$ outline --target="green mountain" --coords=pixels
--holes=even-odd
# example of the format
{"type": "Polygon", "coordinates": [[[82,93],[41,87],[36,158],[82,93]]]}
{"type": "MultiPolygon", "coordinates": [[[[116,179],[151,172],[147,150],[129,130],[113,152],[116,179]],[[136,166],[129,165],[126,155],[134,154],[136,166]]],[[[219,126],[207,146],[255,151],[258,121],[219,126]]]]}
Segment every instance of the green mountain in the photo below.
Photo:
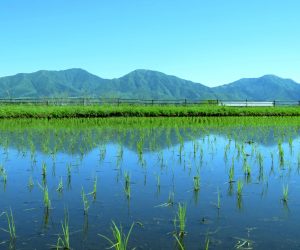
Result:
{"type": "Polygon", "coordinates": [[[215,99],[216,97],[211,89],[201,84],[181,79],[174,76],[167,75],[159,72],[147,70],[136,70],[120,78],[112,80],[111,85],[115,89],[113,89],[112,93],[118,93],[118,96],[122,97],[148,99],[185,99],[185,98],[194,100],[198,99],[215,99]]]}
{"type": "Polygon", "coordinates": [[[266,100],[282,100],[286,101],[291,100],[300,100],[300,85],[292,80],[288,79],[284,79],[273,75],[266,75],[259,78],[247,78],[241,79],[232,83],[213,88],[214,93],[218,96],[219,99],[230,100],[246,100],[244,99],[261,101],[266,100]]]}
{"type": "Polygon", "coordinates": [[[103,79],[84,70],[80,69],[70,69],[59,71],[49,71],[43,70],[28,74],[22,73],[12,76],[0,77],[0,98],[20,98],[29,97],[33,98],[46,97],[103,97],[146,99],[163,99],[167,100],[176,99],[203,100],[211,99],[234,100],[300,100],[300,85],[292,80],[288,79],[283,79],[272,75],[268,75],[258,78],[250,78],[242,79],[232,83],[217,87],[211,88],[201,84],[189,81],[155,71],[147,70],[136,70],[122,77],[113,79],[103,79]]]}
{"type": "Polygon", "coordinates": [[[81,69],[69,69],[61,71],[46,71],[44,70],[33,73],[25,74],[24,73],[0,78],[0,98],[41,97],[101,97],[157,99],[214,99],[216,98],[212,90],[204,85],[181,79],[174,76],[170,76],[159,72],[147,70],[136,70],[120,78],[110,80],[101,78],[81,69]]]}

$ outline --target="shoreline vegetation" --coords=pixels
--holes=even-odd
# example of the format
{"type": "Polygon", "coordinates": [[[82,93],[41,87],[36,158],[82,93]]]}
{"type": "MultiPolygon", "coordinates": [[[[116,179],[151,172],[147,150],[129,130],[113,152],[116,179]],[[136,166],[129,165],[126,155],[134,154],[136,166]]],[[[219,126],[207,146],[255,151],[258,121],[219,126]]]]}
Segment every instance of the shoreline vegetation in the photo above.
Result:
{"type": "Polygon", "coordinates": [[[49,118],[47,119],[56,118],[95,118],[118,117],[214,117],[237,116],[257,116],[261,117],[268,116],[300,116],[300,107],[232,107],[209,105],[190,105],[186,106],[166,105],[156,105],[152,106],[140,105],[118,105],[85,106],[71,105],[66,106],[26,105],[4,105],[0,107],[0,119],[9,118],[49,118]]]}

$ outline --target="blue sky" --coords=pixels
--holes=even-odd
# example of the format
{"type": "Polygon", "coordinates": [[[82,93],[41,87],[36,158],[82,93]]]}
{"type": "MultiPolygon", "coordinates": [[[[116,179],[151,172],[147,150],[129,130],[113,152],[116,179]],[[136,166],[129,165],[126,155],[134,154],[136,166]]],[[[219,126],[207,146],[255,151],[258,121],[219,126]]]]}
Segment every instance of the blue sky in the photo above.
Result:
{"type": "Polygon", "coordinates": [[[108,78],[119,77],[135,69],[151,69],[174,75],[210,86],[220,85],[245,77],[256,77],[266,74],[275,74],[282,77],[291,78],[300,83],[300,0],[294,0],[170,0],[28,0],[0,0],[0,76],[11,75],[20,72],[33,72],[41,69],[58,70],[70,68],[82,68],[101,77],[108,78]]]}

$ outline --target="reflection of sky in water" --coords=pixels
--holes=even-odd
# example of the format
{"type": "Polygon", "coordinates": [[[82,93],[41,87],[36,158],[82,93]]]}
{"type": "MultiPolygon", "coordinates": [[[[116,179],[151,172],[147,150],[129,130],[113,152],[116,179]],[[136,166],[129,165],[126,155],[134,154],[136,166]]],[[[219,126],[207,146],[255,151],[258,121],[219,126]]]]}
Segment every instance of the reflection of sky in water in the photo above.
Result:
{"type": "MultiPolygon", "coordinates": [[[[81,157],[79,153],[70,154],[63,150],[54,156],[37,152],[36,163],[32,162],[30,149],[16,150],[17,141],[9,142],[7,149],[1,148],[1,161],[7,172],[7,184],[1,183],[0,195],[1,199],[0,212],[12,208],[15,218],[18,238],[16,245],[23,249],[43,248],[56,243],[57,234],[61,232],[60,222],[63,218],[64,209],[68,209],[70,219],[71,243],[77,249],[100,249],[108,246],[106,241],[96,234],[112,235],[109,228],[112,220],[123,224],[126,232],[133,221],[143,222],[143,227],[136,226],[130,240],[131,246],[136,246],[140,249],[174,249],[175,243],[172,233],[174,229],[173,221],[176,211],[178,202],[187,203],[187,234],[183,242],[188,249],[197,249],[204,246],[206,234],[210,239],[210,249],[233,249],[236,243],[243,243],[241,238],[249,240],[254,249],[296,249],[299,245],[297,231],[300,219],[298,195],[300,191],[298,168],[299,137],[294,137],[292,152],[286,139],[282,144],[285,156],[284,166],[279,166],[278,143],[264,143],[265,139],[261,137],[261,145],[252,138],[260,138],[251,132],[248,137],[243,133],[243,140],[237,141],[227,138],[226,133],[214,133],[209,135],[192,138],[188,135],[184,135],[182,144],[173,138],[170,146],[164,139],[156,142],[161,145],[154,151],[145,150],[139,157],[138,150],[126,140],[118,144],[113,138],[104,146],[99,146],[99,140],[81,157]],[[38,184],[42,185],[41,165],[44,161],[47,166],[47,185],[49,189],[52,208],[49,213],[49,222],[45,223],[42,191],[38,184]],[[244,180],[243,193],[239,209],[236,193],[236,182],[232,184],[232,195],[229,190],[228,173],[232,163],[234,158],[235,180],[244,180]],[[86,193],[92,192],[95,175],[98,179],[97,196],[95,202],[89,194],[90,207],[88,217],[84,217],[81,196],[82,187],[86,193]],[[129,171],[131,178],[131,200],[127,201],[124,190],[124,171],[129,171]],[[282,186],[289,184],[289,200],[286,207],[281,200],[282,186]],[[246,181],[243,170],[244,158],[251,168],[251,180],[246,181]],[[193,177],[200,174],[200,189],[198,193],[193,192],[193,177]],[[170,191],[174,193],[174,206],[164,207],[159,205],[167,202],[170,191]],[[65,189],[61,195],[56,190],[61,177],[65,189]],[[36,184],[31,192],[27,188],[30,175],[36,184]],[[70,185],[68,187],[67,164],[72,164],[70,185]],[[221,197],[221,210],[216,209],[218,189],[221,197]],[[263,166],[260,170],[258,154],[262,154],[263,166]],[[251,137],[254,143],[242,143],[251,137]],[[273,168],[270,154],[273,153],[273,168]],[[158,186],[158,175],[160,182],[158,186]]],[[[6,220],[1,216],[0,227],[6,228],[6,220]]],[[[8,235],[1,233],[0,241],[8,240],[8,235]]],[[[143,148],[150,148],[145,142],[143,148]]]]}

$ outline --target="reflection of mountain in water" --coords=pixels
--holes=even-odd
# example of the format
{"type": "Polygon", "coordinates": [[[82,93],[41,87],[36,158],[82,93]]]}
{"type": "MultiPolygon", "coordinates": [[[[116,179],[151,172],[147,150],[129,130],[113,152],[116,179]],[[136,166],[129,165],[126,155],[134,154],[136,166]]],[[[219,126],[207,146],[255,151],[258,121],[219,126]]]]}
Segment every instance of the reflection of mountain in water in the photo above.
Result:
{"type": "Polygon", "coordinates": [[[2,121],[0,125],[1,146],[5,148],[12,147],[24,152],[29,151],[33,152],[37,151],[49,154],[58,152],[62,152],[70,154],[85,154],[95,148],[108,143],[112,143],[119,144],[132,150],[137,152],[158,151],[162,149],[189,141],[198,140],[207,136],[215,137],[220,136],[237,141],[238,143],[253,142],[267,146],[277,144],[279,139],[283,142],[296,137],[299,131],[299,127],[296,122],[292,122],[291,118],[278,118],[271,122],[269,120],[260,118],[235,118],[152,118],[148,119],[134,118],[115,118],[113,119],[77,120],[20,120],[2,121]]]}

